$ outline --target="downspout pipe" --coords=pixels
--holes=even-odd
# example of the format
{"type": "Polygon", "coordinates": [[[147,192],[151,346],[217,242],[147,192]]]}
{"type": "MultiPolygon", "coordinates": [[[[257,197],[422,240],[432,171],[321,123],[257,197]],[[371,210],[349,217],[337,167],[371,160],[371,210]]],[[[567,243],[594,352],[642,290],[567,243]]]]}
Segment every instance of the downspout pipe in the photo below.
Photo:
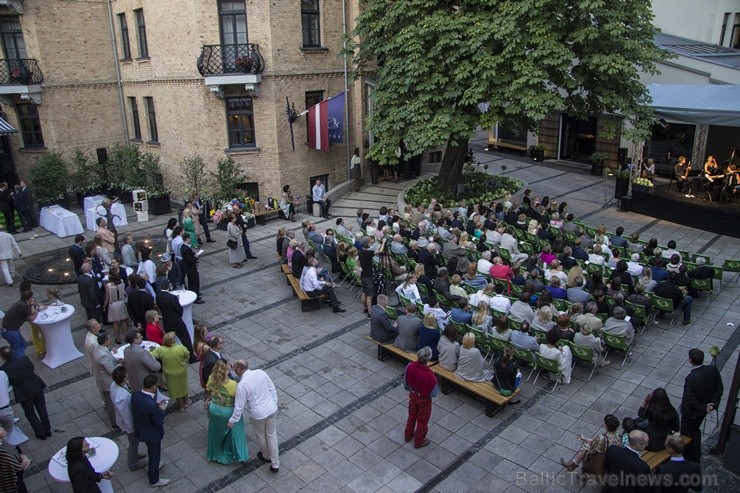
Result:
{"type": "Polygon", "coordinates": [[[125,105],[125,101],[121,77],[119,58],[115,34],[114,19],[112,5],[112,0],[108,0],[107,4],[109,16],[109,23],[113,53],[114,64],[116,73],[116,82],[118,93],[123,127],[124,143],[127,147],[130,143],[130,139],[125,105]]]}

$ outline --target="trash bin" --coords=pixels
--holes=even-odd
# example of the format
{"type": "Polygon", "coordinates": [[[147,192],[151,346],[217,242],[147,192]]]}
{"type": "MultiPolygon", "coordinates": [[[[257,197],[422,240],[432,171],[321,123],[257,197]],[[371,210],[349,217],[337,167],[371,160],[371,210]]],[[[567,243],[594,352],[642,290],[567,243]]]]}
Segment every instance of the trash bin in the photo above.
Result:
{"type": "Polygon", "coordinates": [[[314,214],[313,213],[313,202],[312,195],[306,195],[306,201],[307,213],[310,215],[314,214]]]}

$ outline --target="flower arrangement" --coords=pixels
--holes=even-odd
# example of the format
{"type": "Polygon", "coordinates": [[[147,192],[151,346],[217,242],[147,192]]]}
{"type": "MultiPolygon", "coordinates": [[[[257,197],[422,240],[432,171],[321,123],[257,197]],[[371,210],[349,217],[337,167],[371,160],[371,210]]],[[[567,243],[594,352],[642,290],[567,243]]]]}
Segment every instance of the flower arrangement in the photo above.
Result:
{"type": "Polygon", "coordinates": [[[226,219],[229,213],[234,212],[234,208],[238,206],[242,213],[244,220],[254,219],[253,208],[255,203],[255,199],[247,196],[235,198],[228,201],[221,203],[217,210],[216,209],[209,211],[209,215],[214,223],[218,224],[226,219]]]}
{"type": "Polygon", "coordinates": [[[10,76],[15,79],[20,78],[22,74],[20,68],[16,67],[10,69],[10,76]]]}
{"type": "Polygon", "coordinates": [[[251,72],[253,65],[254,67],[254,62],[251,56],[245,55],[241,55],[236,58],[235,63],[236,68],[242,72],[247,73],[251,72]]]}

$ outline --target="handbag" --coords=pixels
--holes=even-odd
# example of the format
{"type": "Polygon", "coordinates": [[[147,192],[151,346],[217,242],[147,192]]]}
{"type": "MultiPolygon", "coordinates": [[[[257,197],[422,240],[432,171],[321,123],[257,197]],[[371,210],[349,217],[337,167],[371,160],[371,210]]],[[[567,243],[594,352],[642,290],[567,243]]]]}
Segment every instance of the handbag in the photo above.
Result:
{"type": "Polygon", "coordinates": [[[238,245],[237,241],[232,239],[228,239],[226,245],[227,243],[228,248],[232,249],[236,249],[238,245]]]}
{"type": "Polygon", "coordinates": [[[583,472],[588,474],[601,475],[605,473],[605,454],[601,452],[597,452],[587,457],[583,464],[583,472]]]}
{"type": "Polygon", "coordinates": [[[494,364],[494,378],[496,382],[495,388],[496,386],[498,391],[502,396],[507,397],[513,395],[513,391],[511,390],[503,389],[501,385],[499,380],[498,373],[495,369],[499,361],[499,359],[497,359],[494,364]]]}

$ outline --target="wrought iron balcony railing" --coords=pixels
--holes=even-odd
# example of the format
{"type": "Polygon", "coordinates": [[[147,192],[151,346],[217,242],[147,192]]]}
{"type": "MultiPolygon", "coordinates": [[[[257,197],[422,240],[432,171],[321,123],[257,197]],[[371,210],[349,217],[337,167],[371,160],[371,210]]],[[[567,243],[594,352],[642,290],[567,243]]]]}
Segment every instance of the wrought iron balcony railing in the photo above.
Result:
{"type": "Polygon", "coordinates": [[[22,85],[39,84],[43,82],[43,73],[39,67],[36,59],[7,59],[5,60],[0,60],[0,85],[22,85]]]}
{"type": "Polygon", "coordinates": [[[234,74],[261,74],[264,69],[264,60],[259,51],[257,44],[240,44],[236,45],[203,45],[201,53],[197,61],[197,67],[200,74],[204,76],[211,75],[234,74]]]}

